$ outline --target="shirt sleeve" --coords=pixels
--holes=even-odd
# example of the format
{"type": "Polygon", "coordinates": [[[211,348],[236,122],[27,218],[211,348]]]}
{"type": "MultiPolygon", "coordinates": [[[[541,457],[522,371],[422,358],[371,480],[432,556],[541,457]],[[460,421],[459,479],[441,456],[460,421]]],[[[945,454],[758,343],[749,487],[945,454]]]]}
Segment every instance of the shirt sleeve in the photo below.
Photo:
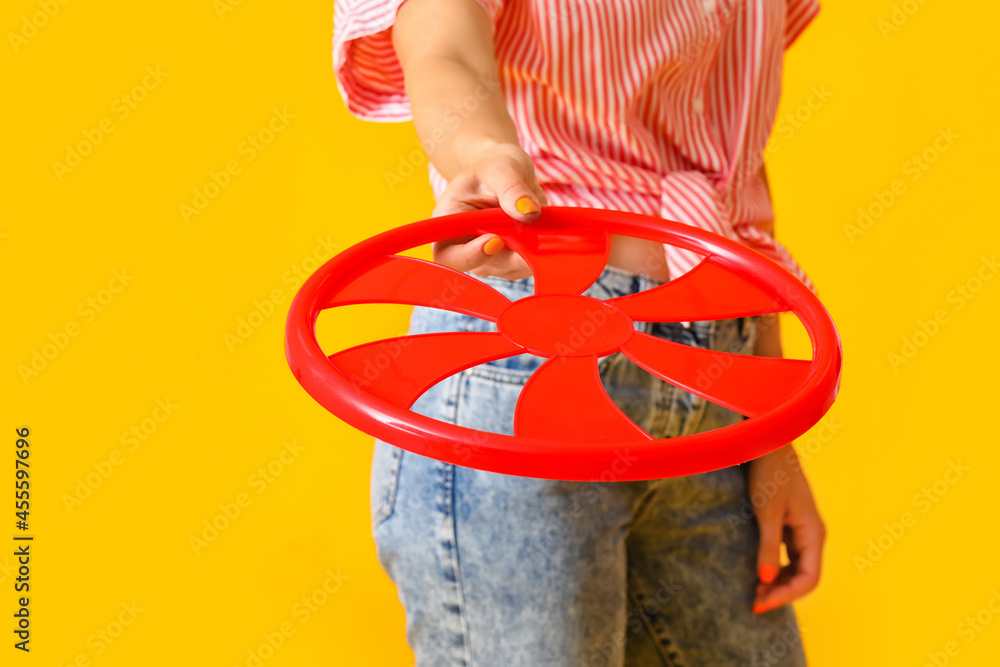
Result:
{"type": "Polygon", "coordinates": [[[811,22],[819,12],[821,7],[817,0],[786,0],[786,16],[784,34],[784,48],[788,49],[801,33],[811,22]]]}
{"type": "MultiPolygon", "coordinates": [[[[398,9],[407,0],[334,0],[333,67],[337,86],[349,112],[358,118],[379,122],[404,122],[412,119],[410,104],[405,92],[403,72],[392,44],[391,31],[398,9]]],[[[476,0],[487,13],[495,30],[504,0],[476,0]]]]}

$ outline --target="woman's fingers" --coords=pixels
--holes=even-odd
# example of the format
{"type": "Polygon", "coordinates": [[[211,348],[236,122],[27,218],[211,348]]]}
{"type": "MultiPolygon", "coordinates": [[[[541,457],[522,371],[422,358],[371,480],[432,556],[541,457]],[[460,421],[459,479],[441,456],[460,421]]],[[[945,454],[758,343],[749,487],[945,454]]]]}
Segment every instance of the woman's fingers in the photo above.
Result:
{"type": "Polygon", "coordinates": [[[471,270],[474,275],[481,276],[497,276],[511,280],[515,280],[528,277],[533,273],[526,261],[518,254],[508,247],[504,247],[501,239],[496,238],[487,242],[483,248],[489,258],[479,266],[471,270]],[[489,247],[494,244],[494,248],[489,247]]]}
{"type": "Polygon", "coordinates": [[[522,257],[506,246],[501,238],[494,234],[484,234],[475,238],[436,242],[432,245],[433,257],[435,262],[462,272],[470,272],[479,276],[498,276],[513,280],[523,278],[532,275],[531,269],[522,257]]]}
{"type": "Polygon", "coordinates": [[[825,538],[825,528],[817,514],[815,516],[787,527],[785,533],[785,542],[789,555],[790,564],[782,569],[773,584],[758,584],[753,610],[758,613],[770,610],[790,603],[814,589],[818,583],[820,574],[822,549],[825,538]]]}
{"type": "Polygon", "coordinates": [[[431,218],[487,207],[491,204],[487,200],[482,200],[477,196],[478,182],[473,172],[467,171],[458,175],[450,182],[433,209],[431,218]]]}
{"type": "MultiPolygon", "coordinates": [[[[472,166],[453,178],[439,199],[431,216],[435,217],[484,208],[499,207],[517,222],[527,224],[538,218],[542,205],[548,205],[544,193],[537,182],[530,157],[518,146],[510,144],[497,144],[484,151],[472,166]]],[[[484,234],[479,236],[439,241],[432,244],[434,261],[463,272],[470,272],[479,276],[501,276],[512,280],[530,276],[532,272],[527,262],[510,248],[495,234],[484,234]]]]}
{"type": "Polygon", "coordinates": [[[760,581],[766,584],[771,584],[777,578],[780,568],[780,547],[782,540],[784,509],[783,497],[771,498],[755,511],[760,536],[757,560],[758,574],[760,581]]]}
{"type": "Polygon", "coordinates": [[[474,238],[436,242],[432,246],[434,261],[461,272],[466,272],[475,269],[490,260],[491,256],[495,255],[504,248],[503,241],[496,234],[484,234],[474,238]]]}
{"type": "Polygon", "coordinates": [[[540,213],[540,199],[528,183],[534,182],[534,175],[529,171],[531,167],[530,162],[526,165],[514,160],[487,161],[479,171],[480,187],[484,195],[496,197],[499,205],[506,213],[519,222],[528,223],[537,218],[540,213]]]}

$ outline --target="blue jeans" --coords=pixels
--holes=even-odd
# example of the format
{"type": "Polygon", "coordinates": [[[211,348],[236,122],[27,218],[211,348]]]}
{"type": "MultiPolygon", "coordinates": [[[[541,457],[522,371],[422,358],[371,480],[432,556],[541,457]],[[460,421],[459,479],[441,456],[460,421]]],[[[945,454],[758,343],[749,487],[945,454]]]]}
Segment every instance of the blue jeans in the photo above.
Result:
{"type": "MultiPolygon", "coordinates": [[[[791,605],[760,614],[752,613],[759,536],[755,518],[748,515],[747,467],[743,465],[691,476],[645,481],[572,482],[504,475],[436,461],[376,439],[371,476],[372,528],[379,562],[395,585],[406,613],[406,637],[420,667],[560,667],[805,665],[801,637],[791,605]]],[[[417,399],[413,411],[447,422],[491,432],[513,434],[513,410],[522,385],[545,358],[524,354],[475,366],[443,380],[417,399]]],[[[617,353],[599,359],[601,382],[620,409],[655,438],[674,437],[729,426],[743,416],[665,383],[617,353]]],[[[755,317],[678,324],[635,322],[637,330],[688,345],[737,353],[751,353],[757,334],[755,317]]],[[[415,306],[408,332],[497,331],[494,323],[457,313],[415,306]]],[[[609,266],[584,295],[606,299],[654,287],[659,282],[609,266]]],[[[510,280],[477,277],[513,300],[533,294],[533,279],[510,280]]]]}

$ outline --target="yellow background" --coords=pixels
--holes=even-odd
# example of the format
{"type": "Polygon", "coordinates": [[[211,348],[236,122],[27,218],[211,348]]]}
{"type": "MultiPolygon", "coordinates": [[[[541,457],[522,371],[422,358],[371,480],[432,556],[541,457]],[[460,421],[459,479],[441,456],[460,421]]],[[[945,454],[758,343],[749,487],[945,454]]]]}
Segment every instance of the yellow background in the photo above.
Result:
{"type": "MultiPolygon", "coordinates": [[[[160,664],[239,665],[285,622],[294,630],[265,665],[409,664],[396,592],[377,564],[369,531],[368,488],[371,438],[334,419],[299,388],[283,357],[284,314],[296,286],[291,276],[334,243],[339,251],[382,230],[429,216],[432,201],[423,168],[390,194],[383,175],[415,147],[412,126],[362,123],[345,112],[331,67],[332,3],[246,0],[220,16],[211,0],[171,4],[72,0],[15,51],[9,36],[41,9],[35,1],[9,0],[2,11],[4,203],[0,233],[0,273],[4,287],[2,431],[3,543],[12,546],[11,468],[16,426],[32,428],[32,639],[30,656],[12,649],[13,556],[0,556],[1,664],[69,665],[80,656],[100,666],[160,664]],[[115,128],[60,182],[51,164],[107,118],[115,128]],[[179,208],[233,159],[241,169],[201,213],[185,222],[179,208]],[[189,540],[243,492],[251,503],[196,555],[189,540]],[[80,329],[27,384],[17,370],[72,322],[80,329]],[[294,116],[250,162],[240,144],[269,124],[276,108],[294,116]],[[265,299],[283,299],[232,351],[224,338],[265,299]],[[148,66],[166,73],[124,119],[115,100],[141,86],[148,66]],[[286,441],[303,448],[264,488],[254,472],[278,458],[286,441]],[[111,464],[112,472],[82,502],[66,507],[80,480],[111,464]],[[304,620],[299,601],[321,590],[330,572],[340,576],[334,592],[304,620]],[[122,434],[144,425],[152,432],[131,450],[122,434]],[[123,614],[130,623],[109,645],[100,640],[123,614]],[[93,318],[80,303],[112,297],[93,318]],[[157,398],[178,406],[158,423],[157,398]],[[111,280],[122,268],[131,277],[124,288],[111,280]]],[[[812,665],[923,665],[932,653],[954,665],[993,665],[1000,650],[1000,617],[970,634],[959,625],[985,607],[1000,583],[997,561],[996,333],[1000,280],[988,281],[960,308],[952,290],[972,278],[1000,244],[995,210],[998,66],[995,5],[912,1],[896,5],[898,29],[885,33],[893,2],[828,2],[788,54],[780,119],[800,114],[775,136],[767,158],[780,236],[806,268],[839,326],[846,358],[840,394],[823,432],[804,436],[808,472],[830,531],[820,588],[796,605],[812,665]],[[850,224],[898,179],[901,193],[861,234],[849,239],[850,224]],[[890,360],[942,308],[946,321],[900,366],[890,360]],[[950,127],[954,138],[914,182],[911,160],[950,127]],[[885,531],[907,511],[915,518],[897,540],[885,531]],[[870,567],[857,564],[880,539],[886,549],[870,567]],[[960,479],[942,483],[951,460],[969,468],[960,479]],[[938,480],[935,503],[914,498],[938,480]],[[820,86],[831,94],[821,104],[809,95],[820,86]]],[[[357,310],[320,328],[328,350],[404,332],[407,308],[357,310]]],[[[788,356],[809,356],[804,331],[788,327],[783,338],[788,356]]]]}

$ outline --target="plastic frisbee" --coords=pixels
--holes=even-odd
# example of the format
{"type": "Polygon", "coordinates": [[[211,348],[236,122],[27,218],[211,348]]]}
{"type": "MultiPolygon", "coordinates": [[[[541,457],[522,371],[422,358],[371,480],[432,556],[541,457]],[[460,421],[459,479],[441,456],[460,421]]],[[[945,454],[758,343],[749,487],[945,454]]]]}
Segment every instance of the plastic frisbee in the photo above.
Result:
{"type": "Polygon", "coordinates": [[[801,436],[827,412],[837,395],[843,355],[837,330],[827,310],[802,282],[775,262],[735,241],[677,222],[632,213],[569,207],[545,207],[536,222],[523,224],[494,208],[434,218],[395,228],[350,247],[324,264],[305,282],[291,303],[286,326],[286,358],[295,376],[310,395],[337,417],[369,434],[414,453],[477,469],[521,476],[577,481],[653,479],[706,472],[759,457],[801,436]],[[658,378],[748,417],[735,425],[677,438],[654,439],[633,422],[609,399],[598,374],[598,358],[618,351],[658,378]],[[523,353],[547,357],[522,388],[515,410],[513,437],[437,421],[409,409],[421,394],[446,377],[482,363],[523,353]],[[636,331],[633,322],[710,320],[788,311],[800,318],[812,343],[812,360],[782,359],[709,351],[664,340],[636,331]],[[467,314],[496,323],[497,332],[450,332],[410,335],[375,341],[328,355],[320,348],[315,333],[316,318],[323,309],[358,303],[394,303],[435,307],[467,314]],[[494,232],[531,265],[536,293],[513,302],[480,280],[438,264],[395,254],[436,240],[494,232]],[[606,267],[612,233],[655,240],[705,255],[695,268],[670,282],[641,292],[603,301],[583,295],[606,267]]]}

